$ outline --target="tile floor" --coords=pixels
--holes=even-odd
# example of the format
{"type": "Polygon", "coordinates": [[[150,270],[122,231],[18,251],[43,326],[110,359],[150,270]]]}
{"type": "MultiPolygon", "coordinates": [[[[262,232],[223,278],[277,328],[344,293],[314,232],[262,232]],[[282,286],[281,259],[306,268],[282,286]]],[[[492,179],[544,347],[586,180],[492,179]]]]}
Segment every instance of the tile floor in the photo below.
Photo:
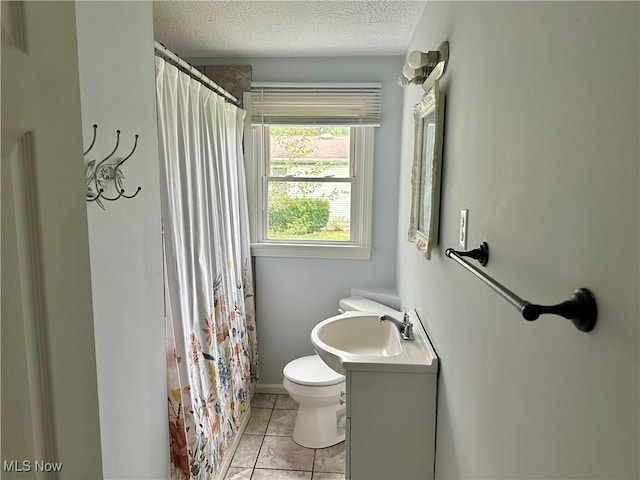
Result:
{"type": "Polygon", "coordinates": [[[292,436],[297,410],[297,404],[288,395],[256,394],[251,404],[252,410],[249,422],[233,458],[225,480],[344,480],[345,464],[344,442],[331,447],[320,449],[313,449],[302,447],[293,441],[292,436]]]}

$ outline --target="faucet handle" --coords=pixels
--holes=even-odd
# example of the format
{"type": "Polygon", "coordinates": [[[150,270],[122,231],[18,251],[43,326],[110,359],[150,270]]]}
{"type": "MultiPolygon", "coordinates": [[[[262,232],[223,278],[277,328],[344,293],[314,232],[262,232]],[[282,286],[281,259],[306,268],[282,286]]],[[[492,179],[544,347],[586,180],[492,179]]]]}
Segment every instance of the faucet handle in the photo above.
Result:
{"type": "Polygon", "coordinates": [[[405,306],[404,310],[403,321],[404,327],[402,331],[402,339],[411,341],[414,340],[413,328],[413,324],[410,320],[410,316],[405,306]]]}
{"type": "Polygon", "coordinates": [[[406,340],[414,340],[415,337],[413,333],[413,324],[410,322],[406,324],[402,333],[402,338],[406,340]]]}

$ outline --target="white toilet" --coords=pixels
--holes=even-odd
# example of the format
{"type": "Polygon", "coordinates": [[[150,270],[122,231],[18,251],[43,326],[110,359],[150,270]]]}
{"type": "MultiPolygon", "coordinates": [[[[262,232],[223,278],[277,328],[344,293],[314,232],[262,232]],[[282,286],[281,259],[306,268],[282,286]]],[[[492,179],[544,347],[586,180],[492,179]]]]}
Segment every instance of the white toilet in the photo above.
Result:
{"type": "MultiPolygon", "coordinates": [[[[286,365],[283,370],[284,377],[283,385],[293,400],[297,402],[299,406],[293,433],[293,438],[296,443],[309,448],[322,448],[337,444],[345,439],[346,410],[345,405],[345,377],[339,374],[326,365],[318,355],[310,355],[293,360],[286,365]]],[[[388,313],[397,313],[397,311],[384,305],[360,296],[353,296],[339,300],[339,312],[352,311],[372,312],[377,314],[388,313]]]]}

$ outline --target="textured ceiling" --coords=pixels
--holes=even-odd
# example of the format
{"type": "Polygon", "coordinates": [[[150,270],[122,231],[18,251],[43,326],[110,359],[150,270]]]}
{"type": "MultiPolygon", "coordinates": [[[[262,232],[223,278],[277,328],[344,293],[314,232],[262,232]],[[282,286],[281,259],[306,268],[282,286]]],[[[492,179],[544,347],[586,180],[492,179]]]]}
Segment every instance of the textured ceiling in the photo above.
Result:
{"type": "Polygon", "coordinates": [[[424,1],[393,0],[333,0],[253,1],[247,0],[215,1],[153,1],[155,39],[182,57],[289,56],[404,55],[417,22],[424,8],[424,1]]]}

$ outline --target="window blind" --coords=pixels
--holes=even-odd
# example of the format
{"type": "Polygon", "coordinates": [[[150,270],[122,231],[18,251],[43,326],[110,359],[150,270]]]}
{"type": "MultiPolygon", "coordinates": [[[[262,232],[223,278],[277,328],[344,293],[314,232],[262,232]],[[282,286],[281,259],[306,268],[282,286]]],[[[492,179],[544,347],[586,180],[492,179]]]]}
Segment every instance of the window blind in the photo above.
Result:
{"type": "Polygon", "coordinates": [[[251,110],[252,124],[257,125],[325,125],[363,126],[379,126],[381,117],[381,83],[363,84],[308,85],[300,84],[291,85],[281,84],[274,85],[264,84],[252,85],[251,94],[252,105],[251,110]]]}

